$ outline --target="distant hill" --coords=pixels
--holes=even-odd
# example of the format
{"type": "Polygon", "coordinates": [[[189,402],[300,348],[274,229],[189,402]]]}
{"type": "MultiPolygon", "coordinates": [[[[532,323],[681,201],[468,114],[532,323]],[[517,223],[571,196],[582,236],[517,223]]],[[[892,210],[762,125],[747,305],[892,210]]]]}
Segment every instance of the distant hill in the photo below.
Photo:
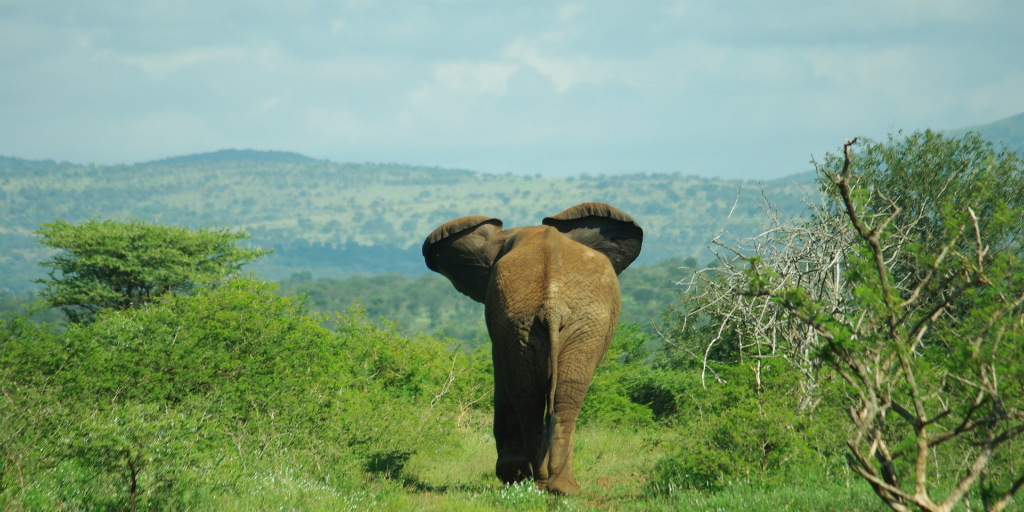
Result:
{"type": "Polygon", "coordinates": [[[242,150],[230,149],[218,150],[220,151],[173,157],[149,162],[145,164],[182,164],[204,162],[239,162],[243,161],[254,162],[313,162],[317,160],[298,153],[278,151],[263,151],[248,149],[242,150]]]}
{"type": "Polygon", "coordinates": [[[37,263],[49,255],[32,233],[40,224],[61,218],[74,223],[89,218],[134,218],[184,226],[232,226],[246,229],[252,235],[251,244],[274,248],[277,252],[246,267],[275,281],[306,270],[316,277],[340,278],[396,272],[410,276],[428,274],[419,250],[424,238],[441,223],[464,215],[481,214],[501,218],[508,227],[539,224],[542,218],[584,201],[608,202],[631,215],[645,230],[644,246],[638,264],[649,264],[673,258],[697,257],[702,264],[711,260],[706,248],[709,239],[722,229],[734,202],[738,202],[727,229],[738,237],[753,234],[758,228],[761,211],[755,202],[763,192],[777,202],[784,214],[798,215],[802,210],[803,186],[813,185],[813,172],[767,182],[717,180],[676,174],[642,174],[552,179],[528,176],[482,174],[466,170],[386,164],[344,164],[314,160],[290,161],[278,157],[296,153],[227,151],[131,165],[91,166],[0,157],[0,289],[21,290],[34,287],[31,281],[45,275],[37,263]]]}
{"type": "Polygon", "coordinates": [[[1008,149],[1024,155],[1024,112],[1001,120],[986,124],[945,131],[944,135],[952,137],[961,137],[969,131],[979,132],[983,138],[996,144],[1002,144],[1008,149]]]}

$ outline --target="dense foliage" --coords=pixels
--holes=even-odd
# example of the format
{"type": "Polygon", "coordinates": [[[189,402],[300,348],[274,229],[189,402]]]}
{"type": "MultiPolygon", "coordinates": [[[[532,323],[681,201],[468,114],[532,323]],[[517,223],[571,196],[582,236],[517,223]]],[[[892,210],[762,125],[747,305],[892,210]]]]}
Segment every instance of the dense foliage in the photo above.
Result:
{"type": "MultiPolygon", "coordinates": [[[[892,138],[886,143],[864,142],[858,156],[851,142],[844,147],[844,159],[832,158],[823,168],[823,186],[857,236],[844,266],[850,299],[841,315],[808,300],[799,287],[786,287],[766,293],[821,337],[821,357],[856,391],[851,417],[857,429],[848,441],[852,469],[871,483],[880,497],[895,510],[950,510],[972,487],[979,486],[983,508],[988,511],[1003,510],[1024,482],[1024,465],[1013,462],[1024,432],[1024,205],[1024,159],[1005,151],[998,154],[976,136],[947,140],[928,131],[892,138]],[[939,450],[963,455],[970,467],[951,489],[938,491],[929,487],[929,463],[940,464],[939,450]],[[886,421],[886,411],[896,413],[886,421]]],[[[769,274],[754,261],[751,269],[752,291],[768,290],[769,274]]]]}
{"type": "Polygon", "coordinates": [[[269,252],[264,250],[239,248],[235,242],[249,237],[245,232],[233,232],[229,229],[195,230],[134,220],[128,221],[90,219],[76,226],[59,219],[42,225],[36,233],[42,245],[61,251],[40,265],[50,269],[47,279],[37,280],[44,286],[40,294],[47,306],[60,308],[71,322],[91,321],[98,311],[109,308],[122,309],[137,307],[170,293],[187,294],[204,285],[218,282],[238,272],[243,265],[269,252]]]}
{"type": "Polygon", "coordinates": [[[104,310],[93,325],[73,326],[63,334],[17,319],[0,323],[3,390],[0,495],[32,509],[53,508],[59,501],[75,508],[182,508],[207,493],[226,492],[252,472],[285,466],[318,482],[343,482],[362,473],[397,472],[408,458],[423,447],[457,443],[456,418],[488,391],[487,363],[449,352],[436,340],[407,338],[392,330],[368,325],[357,310],[338,318],[335,332],[319,327],[320,317],[309,314],[299,300],[276,296],[272,285],[238,279],[190,297],[168,296],[163,301],[128,310],[104,310]]]}
{"type": "MultiPolygon", "coordinates": [[[[493,442],[489,435],[492,381],[488,348],[450,351],[451,342],[425,337],[410,338],[388,321],[368,322],[360,308],[328,317],[309,310],[303,299],[279,294],[275,286],[238,276],[188,295],[167,293],[131,308],[99,309],[93,323],[71,324],[63,332],[16,315],[0,323],[0,447],[0,502],[19,508],[125,509],[214,508],[264,494],[267,479],[335,498],[333,507],[343,507],[363,484],[429,489],[438,482],[458,481],[480,491],[493,487],[493,442]],[[482,458],[466,476],[466,450],[482,458]]],[[[702,388],[697,367],[662,350],[641,324],[623,323],[597,373],[579,419],[582,432],[618,432],[614,450],[652,436],[664,445],[696,451],[687,459],[665,458],[651,471],[654,460],[628,470],[653,478],[651,499],[673,499],[672,489],[721,490],[745,481],[770,482],[807,465],[809,444],[825,438],[806,434],[814,422],[786,410],[791,392],[784,378],[778,387],[767,378],[753,388],[744,368],[719,370],[738,374],[732,388],[702,388]],[[730,455],[711,467],[703,455],[730,455]],[[680,425],[692,425],[685,435],[668,435],[680,425]],[[753,432],[737,429],[738,425],[759,425],[753,432]],[[772,411],[755,423],[755,411],[772,411]]],[[[623,276],[624,304],[660,301],[659,292],[676,298],[678,289],[657,287],[694,260],[637,268],[623,276]]],[[[535,503],[533,495],[494,491],[495,504],[535,503]]]]}

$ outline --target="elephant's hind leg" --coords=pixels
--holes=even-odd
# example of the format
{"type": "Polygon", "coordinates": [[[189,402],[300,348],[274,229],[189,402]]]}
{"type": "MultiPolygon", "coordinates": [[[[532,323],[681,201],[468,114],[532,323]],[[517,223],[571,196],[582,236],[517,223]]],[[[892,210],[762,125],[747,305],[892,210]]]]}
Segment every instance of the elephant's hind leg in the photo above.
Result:
{"type": "Polygon", "coordinates": [[[545,442],[544,419],[549,382],[547,372],[548,341],[545,327],[536,317],[526,321],[513,322],[502,319],[489,325],[494,342],[495,358],[495,434],[498,447],[498,472],[503,481],[510,482],[503,476],[522,470],[524,457],[528,462],[529,474],[542,489],[547,483],[548,470],[546,458],[547,446],[545,442]],[[513,432],[514,426],[518,426],[518,432],[513,432]]]}
{"type": "Polygon", "coordinates": [[[532,456],[527,452],[524,442],[519,418],[516,412],[506,384],[507,379],[502,376],[503,372],[496,369],[495,373],[494,420],[493,431],[496,442],[498,455],[496,466],[496,475],[505,484],[517,483],[533,476],[531,469],[532,456]]]}
{"type": "Polygon", "coordinates": [[[573,333],[574,339],[568,341],[560,354],[557,386],[554,399],[554,418],[547,418],[550,438],[549,467],[550,478],[546,488],[549,492],[557,494],[576,494],[580,492],[580,488],[574,476],[573,467],[573,452],[576,424],[583,400],[589,388],[596,366],[605,353],[614,333],[618,314],[612,314],[610,319],[598,319],[591,324],[573,333]],[[608,325],[612,327],[600,328],[608,325]]]}

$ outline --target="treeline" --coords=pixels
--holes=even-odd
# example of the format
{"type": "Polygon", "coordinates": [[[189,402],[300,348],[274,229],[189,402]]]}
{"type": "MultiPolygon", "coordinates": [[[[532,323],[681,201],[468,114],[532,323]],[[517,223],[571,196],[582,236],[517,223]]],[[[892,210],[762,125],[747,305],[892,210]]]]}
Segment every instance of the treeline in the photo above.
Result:
{"type": "MultiPolygon", "coordinates": [[[[289,278],[279,282],[282,295],[303,295],[312,310],[328,314],[345,311],[357,304],[365,310],[366,318],[379,321],[383,319],[410,334],[421,334],[442,338],[450,337],[465,350],[471,351],[487,341],[483,305],[458,292],[445,277],[434,274],[411,279],[401,275],[357,276],[345,279],[324,278],[313,280],[311,273],[295,273],[289,278]]],[[[691,257],[685,260],[673,259],[651,265],[632,265],[619,276],[622,299],[621,321],[637,323],[649,333],[654,333],[649,325],[652,320],[659,320],[663,312],[678,301],[680,294],[686,291],[686,284],[677,284],[687,279],[697,267],[697,260],[691,257]]]]}
{"type": "Polygon", "coordinates": [[[6,291],[0,291],[0,315],[7,317],[24,317],[36,323],[46,323],[57,324],[61,322],[63,318],[59,310],[51,307],[47,307],[37,299],[37,294],[30,289],[18,292],[6,291]]]}
{"type": "MultiPolygon", "coordinates": [[[[311,271],[294,274],[278,282],[280,296],[302,296],[311,310],[331,317],[357,306],[365,311],[366,318],[375,323],[385,322],[410,335],[423,334],[441,339],[450,338],[464,350],[471,351],[487,341],[482,305],[460,293],[443,277],[433,273],[416,277],[400,274],[358,275],[342,279],[330,278],[315,279],[311,271]]],[[[672,259],[651,265],[634,264],[619,276],[622,299],[621,321],[639,324],[649,335],[654,333],[651,323],[661,321],[662,313],[671,307],[687,289],[686,282],[698,266],[696,258],[672,259]]],[[[36,322],[56,322],[60,320],[60,312],[37,301],[37,294],[29,289],[21,292],[0,291],[0,312],[26,316],[35,307],[31,319],[36,322]]],[[[368,247],[355,249],[366,251],[364,272],[371,273],[379,268],[378,258],[384,256],[368,247]]],[[[303,258],[317,258],[317,248],[293,248],[289,249],[303,251],[303,258]]],[[[409,264],[423,265],[421,252],[408,255],[409,264]]],[[[329,320],[325,325],[334,325],[329,320]]]]}
{"type": "MultiPolygon", "coordinates": [[[[493,476],[493,447],[489,441],[492,379],[488,350],[453,354],[437,338],[416,338],[367,322],[358,310],[332,317],[334,329],[320,327],[325,318],[307,311],[296,297],[279,297],[270,285],[236,278],[216,288],[123,311],[107,310],[91,324],[74,324],[64,334],[17,319],[0,321],[0,386],[5,404],[0,410],[0,500],[6,507],[135,510],[177,509],[212,510],[274,506],[355,510],[379,504],[401,509],[418,508],[418,492],[446,493],[454,506],[513,508],[546,502],[525,490],[509,494],[493,476]]],[[[630,466],[627,474],[641,472],[640,487],[624,488],[604,497],[618,506],[644,508],[727,490],[765,497],[761,486],[798,486],[801,502],[847,507],[836,510],[877,510],[863,486],[848,492],[835,425],[842,417],[840,389],[812,415],[794,413],[799,396],[797,377],[783,364],[766,367],[758,383],[744,365],[714,364],[722,383],[701,386],[701,367],[688,356],[669,349],[651,353],[646,334],[636,326],[623,325],[598,371],[580,416],[581,440],[590,432],[618,439],[604,455],[630,461],[633,438],[659,438],[670,444],[655,451],[668,454],[655,466],[630,466]],[[836,497],[819,496],[822,487],[842,493],[836,497]]],[[[598,493],[600,478],[621,478],[616,468],[580,476],[586,490],[598,493]]]]}

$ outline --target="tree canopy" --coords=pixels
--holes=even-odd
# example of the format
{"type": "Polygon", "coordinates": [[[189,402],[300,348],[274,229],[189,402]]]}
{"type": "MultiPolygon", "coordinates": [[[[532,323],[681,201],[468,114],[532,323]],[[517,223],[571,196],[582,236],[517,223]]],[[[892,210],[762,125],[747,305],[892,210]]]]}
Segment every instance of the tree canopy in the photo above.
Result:
{"type": "Polygon", "coordinates": [[[40,295],[50,307],[60,307],[71,323],[89,322],[101,309],[112,308],[122,310],[140,306],[162,295],[192,293],[196,288],[214,283],[238,272],[244,264],[271,252],[262,249],[239,248],[235,242],[248,238],[247,232],[220,228],[191,230],[185,227],[170,226],[136,220],[103,220],[91,219],[76,225],[59,219],[43,224],[36,233],[44,246],[62,251],[40,265],[49,269],[48,278],[35,281],[44,285],[40,295]]]}

